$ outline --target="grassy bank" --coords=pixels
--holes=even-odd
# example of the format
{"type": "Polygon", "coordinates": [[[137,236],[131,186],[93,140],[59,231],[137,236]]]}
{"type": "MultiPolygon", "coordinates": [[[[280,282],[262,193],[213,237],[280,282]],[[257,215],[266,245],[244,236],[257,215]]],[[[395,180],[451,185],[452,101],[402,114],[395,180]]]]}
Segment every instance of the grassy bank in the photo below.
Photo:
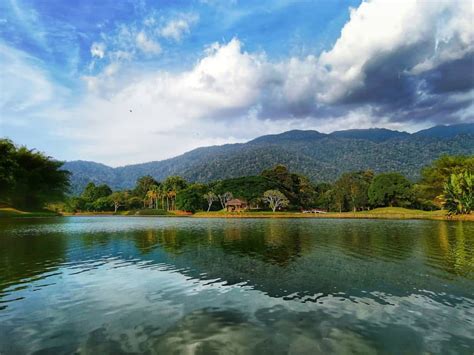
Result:
{"type": "Polygon", "coordinates": [[[436,211],[427,211],[390,207],[385,208],[380,208],[369,211],[355,212],[341,212],[343,213],[332,212],[319,214],[294,212],[236,212],[233,213],[224,211],[210,212],[198,212],[191,217],[216,218],[331,218],[374,219],[416,219],[439,220],[461,220],[474,221],[474,214],[457,216],[448,216],[445,211],[440,210],[436,211]]]}
{"type": "Polygon", "coordinates": [[[67,213],[63,213],[64,216],[188,216],[191,214],[181,211],[168,211],[152,209],[142,209],[138,210],[119,211],[115,213],[113,212],[85,212],[67,213]]]}
{"type": "MultiPolygon", "coordinates": [[[[437,220],[457,220],[474,221],[474,214],[454,216],[448,216],[446,212],[441,210],[433,211],[426,211],[392,207],[380,208],[369,211],[355,212],[341,212],[343,213],[332,212],[320,214],[295,212],[274,212],[266,211],[228,212],[224,211],[200,212],[193,214],[181,211],[173,211],[169,212],[161,210],[147,209],[112,212],[89,212],[63,213],[62,216],[156,216],[179,217],[210,218],[332,218],[367,219],[414,219],[437,220]]],[[[10,207],[0,208],[0,217],[49,217],[58,216],[57,213],[45,211],[31,212],[21,211],[10,207]]]]}
{"type": "Polygon", "coordinates": [[[31,212],[27,211],[23,211],[10,207],[4,207],[0,208],[0,218],[7,217],[23,218],[40,217],[51,217],[58,216],[58,214],[54,212],[46,211],[37,211],[31,212]]]}

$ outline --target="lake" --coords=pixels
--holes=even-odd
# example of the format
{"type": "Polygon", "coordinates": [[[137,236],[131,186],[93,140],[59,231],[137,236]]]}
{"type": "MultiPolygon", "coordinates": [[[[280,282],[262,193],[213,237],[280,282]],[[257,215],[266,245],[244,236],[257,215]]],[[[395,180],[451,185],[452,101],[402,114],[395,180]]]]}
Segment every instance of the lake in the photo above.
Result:
{"type": "Polygon", "coordinates": [[[164,354],[370,354],[374,353],[401,354],[472,354],[474,349],[474,226],[473,222],[310,219],[218,219],[131,217],[64,217],[39,219],[4,219],[0,221],[0,354],[61,354],[72,353],[95,354],[149,353],[164,354]]]}

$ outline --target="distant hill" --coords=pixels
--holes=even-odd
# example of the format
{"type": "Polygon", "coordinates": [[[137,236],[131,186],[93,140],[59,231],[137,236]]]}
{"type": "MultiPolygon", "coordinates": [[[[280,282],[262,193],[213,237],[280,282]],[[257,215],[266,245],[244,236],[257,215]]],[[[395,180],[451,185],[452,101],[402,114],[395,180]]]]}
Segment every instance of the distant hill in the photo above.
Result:
{"type": "Polygon", "coordinates": [[[148,174],[160,181],[171,175],[180,175],[190,181],[208,182],[212,180],[259,174],[262,170],[277,164],[284,164],[293,171],[307,175],[314,181],[333,181],[344,172],[370,168],[376,172],[399,171],[412,180],[419,178],[420,169],[443,154],[474,154],[474,124],[462,124],[450,126],[438,126],[412,134],[384,129],[368,129],[339,131],[328,134],[312,131],[295,130],[273,135],[266,135],[242,144],[232,144],[199,148],[170,159],[115,168],[93,162],[81,161],[72,161],[65,164],[64,169],[71,171],[74,192],[79,193],[90,180],[96,183],[106,183],[114,189],[132,188],[137,178],[148,174]]]}

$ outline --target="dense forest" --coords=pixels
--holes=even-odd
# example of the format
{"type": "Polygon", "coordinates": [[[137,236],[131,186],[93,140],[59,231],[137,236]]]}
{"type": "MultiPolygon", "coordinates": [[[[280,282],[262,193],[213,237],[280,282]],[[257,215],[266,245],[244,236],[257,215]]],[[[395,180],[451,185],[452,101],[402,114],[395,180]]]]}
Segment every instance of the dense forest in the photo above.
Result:
{"type": "Polygon", "coordinates": [[[72,191],[78,195],[89,182],[108,185],[113,189],[132,189],[137,179],[142,176],[149,175],[161,182],[168,177],[178,175],[192,182],[208,183],[212,181],[255,175],[278,164],[286,165],[291,171],[307,176],[312,182],[324,181],[333,182],[346,171],[371,170],[375,173],[398,171],[414,183],[420,178],[421,169],[444,154],[453,155],[474,155],[474,123],[449,126],[439,126],[412,134],[384,129],[367,129],[342,131],[325,134],[314,131],[291,131],[279,134],[263,136],[246,143],[199,148],[174,158],[160,161],[114,168],[99,163],[80,161],[67,162],[63,168],[71,172],[72,191]]]}
{"type": "Polygon", "coordinates": [[[284,165],[277,165],[270,169],[263,170],[259,175],[213,181],[207,184],[191,183],[178,176],[171,176],[160,182],[147,175],[138,179],[133,189],[113,192],[109,186],[89,183],[80,196],[70,198],[64,207],[68,212],[136,210],[147,209],[161,215],[169,211],[180,210],[193,212],[210,210],[215,211],[225,209],[227,201],[236,198],[245,202],[250,211],[267,210],[285,210],[298,211],[312,209],[341,212],[367,210],[378,207],[403,207],[427,210],[433,210],[445,207],[452,213],[471,213],[474,201],[474,156],[444,156],[422,170],[420,181],[413,183],[400,173],[393,172],[376,174],[370,170],[343,173],[334,183],[314,183],[307,177],[291,172],[284,165]]]}

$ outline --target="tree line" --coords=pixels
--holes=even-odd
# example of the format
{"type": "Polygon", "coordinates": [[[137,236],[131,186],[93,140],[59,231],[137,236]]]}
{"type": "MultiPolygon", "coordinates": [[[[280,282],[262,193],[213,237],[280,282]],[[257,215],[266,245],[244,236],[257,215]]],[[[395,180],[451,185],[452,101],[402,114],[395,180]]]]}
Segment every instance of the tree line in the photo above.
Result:
{"type": "Polygon", "coordinates": [[[69,183],[70,173],[61,169],[62,163],[40,152],[16,145],[8,139],[0,139],[0,202],[28,210],[38,209],[54,202],[63,201],[62,210],[71,212],[90,211],[148,210],[159,211],[215,211],[224,209],[228,201],[234,198],[244,200],[251,209],[276,211],[283,209],[295,211],[314,208],[336,212],[359,211],[388,206],[432,210],[443,208],[454,214],[466,214],[472,211],[474,203],[474,156],[443,156],[421,171],[421,179],[414,183],[401,174],[394,172],[376,174],[370,170],[343,173],[334,183],[314,183],[306,176],[289,171],[287,167],[280,165],[262,171],[259,175],[220,180],[205,184],[189,182],[179,176],[171,176],[160,182],[148,175],[138,179],[134,189],[115,191],[105,184],[97,185],[91,181],[78,197],[69,195],[69,183]]]}
{"type": "Polygon", "coordinates": [[[444,156],[422,170],[420,182],[413,183],[401,174],[394,172],[376,174],[370,170],[344,173],[333,183],[313,183],[305,176],[290,172],[284,165],[278,165],[257,175],[215,181],[208,184],[191,183],[178,176],[171,176],[160,182],[149,176],[144,176],[138,179],[134,188],[130,190],[113,192],[108,186],[89,183],[81,195],[68,200],[67,208],[71,211],[110,211],[142,209],[165,211],[183,210],[192,212],[201,211],[217,211],[225,208],[228,201],[235,198],[245,201],[251,209],[258,210],[269,209],[273,211],[285,209],[295,211],[314,208],[336,212],[361,211],[379,207],[402,207],[429,210],[445,208],[451,213],[470,213],[473,207],[474,191],[474,156],[444,156]]]}

